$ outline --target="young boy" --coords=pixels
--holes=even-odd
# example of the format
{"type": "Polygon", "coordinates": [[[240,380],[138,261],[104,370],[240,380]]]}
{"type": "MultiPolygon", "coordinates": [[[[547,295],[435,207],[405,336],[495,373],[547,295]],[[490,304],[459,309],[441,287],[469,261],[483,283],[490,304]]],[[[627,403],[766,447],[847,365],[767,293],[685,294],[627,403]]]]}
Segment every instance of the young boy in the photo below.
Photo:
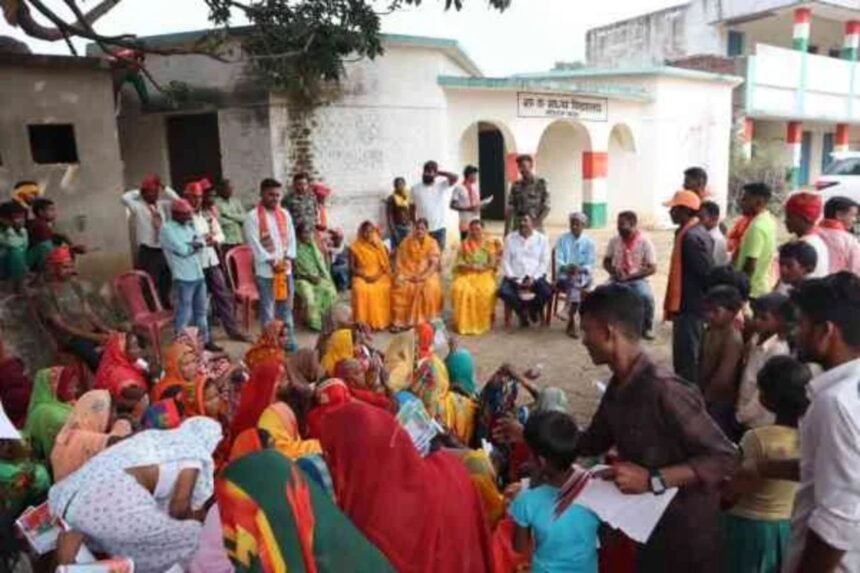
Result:
{"type": "Polygon", "coordinates": [[[792,241],[782,245],[779,249],[779,263],[780,279],[774,291],[787,295],[803,280],[810,278],[816,267],[818,259],[816,249],[804,241],[792,241]]]}
{"type": "Polygon", "coordinates": [[[575,422],[569,415],[555,411],[535,413],[529,418],[524,431],[524,438],[535,460],[537,475],[533,476],[530,488],[519,493],[507,511],[515,524],[513,539],[514,550],[521,553],[527,550],[532,539],[534,546],[531,568],[534,573],[569,572],[598,573],[597,549],[599,518],[589,510],[574,503],[556,517],[555,512],[559,489],[570,476],[572,464],[576,457],[576,448],[579,432],[575,422]]]}
{"type": "Polygon", "coordinates": [[[742,468],[729,485],[729,497],[740,496],[724,518],[727,558],[723,565],[725,571],[778,571],[786,561],[791,528],[790,521],[798,483],[794,481],[762,478],[758,470],[760,466],[768,463],[800,458],[798,423],[808,407],[807,386],[811,377],[810,371],[804,364],[789,356],[776,356],[766,362],[758,374],[758,392],[762,405],[773,415],[771,424],[750,430],[743,435],[740,445],[743,456],[742,468]]]}
{"type": "Polygon", "coordinates": [[[702,224],[708,231],[714,242],[713,257],[715,266],[721,266],[729,264],[730,260],[727,249],[727,240],[719,226],[720,220],[720,208],[718,204],[712,201],[703,201],[699,214],[699,218],[702,224]]]}
{"type": "Polygon", "coordinates": [[[25,227],[27,212],[26,208],[14,201],[10,201],[0,204],[0,279],[11,280],[17,293],[23,288],[23,282],[28,270],[27,261],[28,237],[25,227]]]}
{"type": "Polygon", "coordinates": [[[406,185],[406,180],[402,177],[396,177],[393,182],[394,188],[393,192],[386,200],[386,218],[388,225],[392,244],[392,248],[395,252],[402,240],[406,238],[411,231],[412,225],[412,213],[410,205],[410,197],[406,185]]]}
{"type": "Polygon", "coordinates": [[[698,381],[709,413],[728,438],[734,441],[740,437],[740,430],[735,419],[735,408],[737,401],[738,383],[744,352],[743,335],[733,322],[743,305],[743,298],[736,288],[729,286],[717,286],[708,291],[704,300],[706,327],[702,342],[698,381]]]}
{"type": "Polygon", "coordinates": [[[743,427],[752,428],[773,424],[775,416],[761,405],[757,388],[757,379],[759,372],[767,361],[775,356],[790,355],[789,337],[795,320],[794,308],[788,296],[776,292],[754,299],[751,303],[753,314],[752,325],[753,335],[747,346],[745,362],[739,386],[736,419],[743,427]]]}

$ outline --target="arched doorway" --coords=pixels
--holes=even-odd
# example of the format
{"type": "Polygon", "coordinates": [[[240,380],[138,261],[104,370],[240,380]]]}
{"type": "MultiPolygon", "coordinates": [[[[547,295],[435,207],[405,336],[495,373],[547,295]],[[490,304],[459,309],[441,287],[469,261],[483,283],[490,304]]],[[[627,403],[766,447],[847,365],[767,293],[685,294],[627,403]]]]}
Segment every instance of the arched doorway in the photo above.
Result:
{"type": "Polygon", "coordinates": [[[591,150],[591,143],[589,133],[583,125],[567,120],[558,120],[549,125],[542,134],[535,159],[536,174],[545,179],[550,193],[551,209],[547,222],[553,225],[564,225],[567,221],[567,215],[572,211],[581,209],[583,194],[582,159],[583,152],[591,150]]]}
{"type": "Polygon", "coordinates": [[[639,177],[639,163],[636,157],[636,146],[631,129],[625,124],[617,124],[612,129],[609,136],[608,151],[607,202],[607,209],[610,221],[614,219],[618,212],[629,210],[645,213],[650,211],[650,195],[636,188],[639,177]]]}
{"type": "Polygon", "coordinates": [[[515,147],[512,135],[503,124],[491,121],[479,121],[468,127],[461,136],[459,152],[461,167],[471,164],[479,168],[479,181],[482,198],[492,197],[492,201],[482,212],[484,218],[492,220],[504,220],[506,183],[505,170],[505,158],[507,153],[513,152],[515,147]]]}

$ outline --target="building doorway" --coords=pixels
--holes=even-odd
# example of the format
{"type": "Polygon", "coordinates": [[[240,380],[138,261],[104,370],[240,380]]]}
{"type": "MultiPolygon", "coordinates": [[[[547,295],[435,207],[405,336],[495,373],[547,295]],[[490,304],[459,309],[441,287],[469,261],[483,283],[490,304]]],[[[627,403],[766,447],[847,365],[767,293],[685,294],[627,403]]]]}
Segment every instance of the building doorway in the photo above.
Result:
{"type": "Polygon", "coordinates": [[[214,182],[222,178],[220,143],[217,112],[200,114],[168,116],[167,121],[167,134],[171,184],[174,189],[182,190],[189,181],[207,177],[214,182]]]}
{"type": "Polygon", "coordinates": [[[482,198],[492,198],[491,202],[482,210],[482,219],[503,221],[505,217],[506,193],[505,155],[513,150],[513,145],[509,135],[495,123],[487,121],[479,121],[468,127],[461,137],[459,158],[461,169],[469,164],[477,166],[479,170],[479,182],[482,198]]]}
{"type": "Polygon", "coordinates": [[[569,212],[582,210],[583,192],[582,159],[583,152],[591,150],[591,143],[588,131],[582,124],[567,120],[557,120],[549,125],[542,134],[535,159],[536,174],[546,180],[551,202],[551,210],[546,222],[551,225],[566,225],[569,212]]]}

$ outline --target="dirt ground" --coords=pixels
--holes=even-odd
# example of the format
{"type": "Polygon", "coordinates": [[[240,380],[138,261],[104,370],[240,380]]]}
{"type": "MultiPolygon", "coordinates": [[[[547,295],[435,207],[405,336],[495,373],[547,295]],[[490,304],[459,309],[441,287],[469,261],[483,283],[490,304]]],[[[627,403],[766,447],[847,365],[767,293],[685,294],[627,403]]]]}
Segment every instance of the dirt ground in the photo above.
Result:
{"type": "MultiPolygon", "coordinates": [[[[523,331],[515,326],[506,329],[503,324],[503,307],[499,302],[496,313],[496,327],[490,332],[481,336],[461,337],[461,344],[472,352],[477,361],[479,382],[483,384],[501,363],[510,362],[521,367],[538,366],[543,370],[539,384],[558,386],[567,392],[573,413],[580,425],[587,425],[599,402],[600,395],[594,381],[607,381],[610,375],[607,368],[594,366],[581,342],[569,338],[564,334],[565,322],[555,318],[549,327],[533,327],[523,331]]],[[[658,273],[651,280],[657,307],[656,340],[647,344],[653,356],[660,362],[669,363],[671,359],[671,326],[660,322],[662,302],[672,244],[672,230],[645,230],[655,245],[658,257],[658,273]]],[[[607,243],[614,233],[614,228],[588,231],[597,244],[598,259],[602,259],[607,243]]],[[[312,346],[316,339],[316,334],[300,328],[296,335],[301,346],[312,346]]],[[[233,357],[239,358],[248,345],[219,341],[233,357]]],[[[379,333],[374,336],[375,345],[384,350],[390,337],[389,333],[379,333]]],[[[449,270],[454,254],[454,249],[449,247],[442,266],[449,270]]],[[[559,227],[548,229],[552,244],[565,229],[559,227]]],[[[608,279],[602,269],[596,273],[596,285],[608,279]]],[[[501,235],[502,229],[488,224],[488,232],[501,235]]],[[[449,301],[446,300],[445,319],[450,317],[449,301]]],[[[450,279],[448,271],[445,278],[450,279]]],[[[216,329],[217,336],[221,329],[216,329]]]]}

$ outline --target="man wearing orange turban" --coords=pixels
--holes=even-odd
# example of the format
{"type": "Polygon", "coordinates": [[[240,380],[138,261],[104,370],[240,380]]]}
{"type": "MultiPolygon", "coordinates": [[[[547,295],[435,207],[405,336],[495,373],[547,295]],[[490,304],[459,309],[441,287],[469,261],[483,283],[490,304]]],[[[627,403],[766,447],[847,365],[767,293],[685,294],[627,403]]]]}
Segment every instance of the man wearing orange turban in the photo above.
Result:
{"type": "Polygon", "coordinates": [[[786,229],[800,240],[810,244],[816,251],[818,259],[815,269],[808,277],[812,278],[819,278],[828,275],[830,270],[829,253],[826,244],[818,233],[817,225],[822,213],[822,199],[820,194],[813,192],[802,191],[792,194],[785,203],[785,223],[786,229]]]}

